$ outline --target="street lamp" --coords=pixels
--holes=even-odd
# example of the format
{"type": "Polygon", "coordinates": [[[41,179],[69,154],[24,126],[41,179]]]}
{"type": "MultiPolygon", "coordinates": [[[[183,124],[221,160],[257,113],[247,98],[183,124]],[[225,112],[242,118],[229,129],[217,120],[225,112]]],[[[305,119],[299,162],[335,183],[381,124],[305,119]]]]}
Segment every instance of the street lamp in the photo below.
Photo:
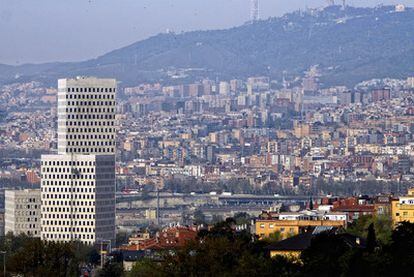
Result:
{"type": "Polygon", "coordinates": [[[3,264],[3,271],[4,277],[6,276],[6,251],[0,251],[0,254],[3,254],[4,255],[3,264]]]}
{"type": "Polygon", "coordinates": [[[103,268],[104,264],[104,260],[107,254],[111,252],[111,240],[99,239],[97,240],[100,241],[100,246],[101,264],[101,268],[103,268]],[[105,242],[106,244],[106,249],[104,252],[103,246],[105,242]]]}

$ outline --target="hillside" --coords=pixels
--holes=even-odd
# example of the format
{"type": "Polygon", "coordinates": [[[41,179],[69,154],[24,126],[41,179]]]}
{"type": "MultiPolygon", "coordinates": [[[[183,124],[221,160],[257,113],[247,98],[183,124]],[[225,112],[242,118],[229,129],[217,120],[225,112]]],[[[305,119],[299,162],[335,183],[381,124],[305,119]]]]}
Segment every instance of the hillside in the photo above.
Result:
{"type": "Polygon", "coordinates": [[[255,75],[270,74],[275,78],[281,78],[284,71],[291,75],[300,75],[312,65],[319,65],[323,74],[322,81],[326,84],[345,84],[352,85],[360,81],[373,78],[390,77],[403,78],[414,74],[414,9],[409,9],[401,13],[395,13],[393,7],[367,8],[348,8],[344,11],[337,7],[331,7],[321,11],[315,11],[304,13],[296,12],[275,18],[224,30],[187,32],[182,34],[161,34],[106,54],[98,58],[78,63],[53,63],[37,65],[6,66],[0,64],[0,83],[6,83],[34,79],[54,83],[57,78],[80,75],[114,76],[126,85],[131,85],[146,81],[163,79],[168,82],[167,70],[172,69],[197,68],[190,77],[198,77],[203,76],[229,78],[255,75]]]}

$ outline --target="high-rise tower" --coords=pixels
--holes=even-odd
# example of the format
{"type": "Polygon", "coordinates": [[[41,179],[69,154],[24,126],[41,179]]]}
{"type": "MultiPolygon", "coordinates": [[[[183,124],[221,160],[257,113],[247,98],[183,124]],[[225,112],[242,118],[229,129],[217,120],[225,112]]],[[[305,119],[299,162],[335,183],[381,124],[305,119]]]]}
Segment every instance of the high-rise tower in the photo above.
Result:
{"type": "Polygon", "coordinates": [[[115,104],[116,80],[79,77],[75,79],[62,79],[58,81],[58,155],[43,155],[41,165],[42,178],[41,189],[42,208],[41,213],[41,237],[46,240],[61,241],[67,241],[78,240],[90,244],[101,241],[114,240],[115,236],[115,104]]]}
{"type": "Polygon", "coordinates": [[[259,0],[251,0],[251,4],[250,17],[250,21],[253,22],[259,20],[259,0]]]}
{"type": "Polygon", "coordinates": [[[63,154],[67,153],[80,154],[115,154],[115,99],[116,81],[112,79],[81,78],[75,79],[62,79],[58,81],[58,153],[63,154]]]}

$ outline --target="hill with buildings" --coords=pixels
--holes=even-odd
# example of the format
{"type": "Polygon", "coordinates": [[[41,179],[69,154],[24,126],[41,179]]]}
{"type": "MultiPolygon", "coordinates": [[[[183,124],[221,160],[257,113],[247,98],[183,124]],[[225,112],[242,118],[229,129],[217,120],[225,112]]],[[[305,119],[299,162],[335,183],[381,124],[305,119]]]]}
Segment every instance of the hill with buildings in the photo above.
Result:
{"type": "Polygon", "coordinates": [[[126,85],[132,85],[147,81],[160,81],[171,82],[178,79],[194,79],[202,77],[229,79],[257,75],[270,75],[276,79],[282,79],[283,75],[292,76],[300,76],[311,67],[317,65],[321,76],[321,81],[326,84],[340,84],[353,85],[363,80],[386,77],[403,78],[414,73],[414,9],[408,8],[402,12],[396,12],[394,7],[388,6],[372,8],[360,8],[332,6],[321,10],[298,11],[281,17],[258,21],[230,29],[209,31],[197,31],[178,34],[172,33],[160,34],[106,54],[97,58],[82,62],[66,63],[29,64],[18,66],[0,65],[0,83],[34,80],[55,83],[55,78],[80,75],[108,76],[115,77],[126,85]]]}

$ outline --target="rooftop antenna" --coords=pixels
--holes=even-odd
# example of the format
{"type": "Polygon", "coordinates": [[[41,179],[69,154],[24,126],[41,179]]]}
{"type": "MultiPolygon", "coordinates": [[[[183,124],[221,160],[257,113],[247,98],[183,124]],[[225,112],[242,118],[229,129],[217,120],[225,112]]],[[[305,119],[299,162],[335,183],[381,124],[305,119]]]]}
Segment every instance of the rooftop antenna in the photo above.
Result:
{"type": "Polygon", "coordinates": [[[335,5],[335,0],[327,0],[328,6],[332,6],[335,5]]]}
{"type": "Polygon", "coordinates": [[[254,22],[259,20],[259,0],[251,0],[251,5],[250,18],[251,22],[254,22]]]}

